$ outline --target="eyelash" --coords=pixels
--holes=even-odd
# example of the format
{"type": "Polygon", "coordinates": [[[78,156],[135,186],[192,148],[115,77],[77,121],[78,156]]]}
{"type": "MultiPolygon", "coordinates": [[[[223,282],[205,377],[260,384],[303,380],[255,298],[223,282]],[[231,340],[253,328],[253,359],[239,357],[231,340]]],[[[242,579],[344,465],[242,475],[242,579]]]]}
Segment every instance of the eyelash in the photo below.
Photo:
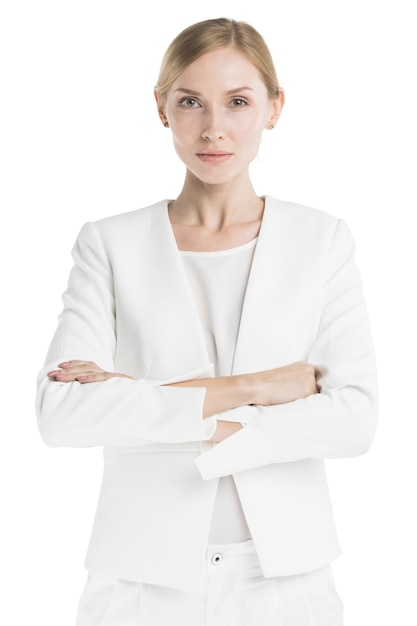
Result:
{"type": "MultiPolygon", "coordinates": [[[[201,106],[199,102],[196,98],[190,97],[184,97],[179,101],[179,105],[184,108],[190,108],[188,109],[198,108],[194,105],[198,104],[200,106],[201,106]],[[187,105],[187,102],[193,104],[190,106],[187,105]]],[[[244,98],[240,97],[235,97],[231,99],[231,103],[240,103],[236,106],[232,106],[232,108],[242,108],[247,105],[248,105],[248,101],[244,98]]]]}
{"type": "MultiPolygon", "coordinates": [[[[238,102],[243,103],[244,106],[248,105],[248,103],[246,99],[240,97],[236,97],[232,99],[232,102],[238,102]]],[[[240,104],[235,108],[241,108],[242,106],[242,104],[240,104]]]]}
{"type": "Polygon", "coordinates": [[[184,97],[179,101],[179,105],[185,108],[197,108],[193,105],[195,104],[199,104],[197,99],[190,97],[184,97]],[[189,102],[195,103],[191,106],[188,106],[186,102],[191,103],[189,102]]]}

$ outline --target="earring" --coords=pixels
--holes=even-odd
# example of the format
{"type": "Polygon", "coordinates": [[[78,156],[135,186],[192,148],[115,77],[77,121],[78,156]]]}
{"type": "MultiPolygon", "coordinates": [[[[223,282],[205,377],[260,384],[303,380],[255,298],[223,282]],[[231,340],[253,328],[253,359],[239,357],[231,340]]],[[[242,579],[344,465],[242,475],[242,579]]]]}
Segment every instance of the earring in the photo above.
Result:
{"type": "Polygon", "coordinates": [[[270,130],[274,129],[275,125],[272,123],[269,124],[269,129],[272,129],[270,130]]]}
{"type": "Polygon", "coordinates": [[[167,128],[169,127],[169,125],[168,121],[165,121],[164,123],[164,127],[167,128]]]}

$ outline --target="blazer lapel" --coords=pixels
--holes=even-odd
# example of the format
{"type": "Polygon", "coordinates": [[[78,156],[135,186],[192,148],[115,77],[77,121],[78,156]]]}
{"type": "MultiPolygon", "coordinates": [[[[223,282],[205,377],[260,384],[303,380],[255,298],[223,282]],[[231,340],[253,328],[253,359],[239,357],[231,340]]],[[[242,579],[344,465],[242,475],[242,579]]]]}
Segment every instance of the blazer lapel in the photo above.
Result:
{"type": "Polygon", "coordinates": [[[305,357],[297,340],[297,319],[300,313],[299,309],[303,304],[301,300],[297,303],[298,294],[303,293],[305,279],[302,275],[299,246],[297,244],[297,224],[290,205],[266,196],[264,214],[251,269],[244,300],[232,372],[234,374],[261,370],[281,366],[305,357]]]}
{"type": "Polygon", "coordinates": [[[151,315],[158,334],[157,344],[162,350],[155,350],[155,344],[152,340],[152,361],[149,373],[150,378],[155,373],[159,377],[170,372],[198,369],[209,365],[209,359],[198,313],[195,302],[170,223],[168,212],[168,202],[164,201],[153,208],[146,254],[146,259],[151,262],[147,265],[147,284],[149,288],[147,295],[152,303],[151,315]]]}

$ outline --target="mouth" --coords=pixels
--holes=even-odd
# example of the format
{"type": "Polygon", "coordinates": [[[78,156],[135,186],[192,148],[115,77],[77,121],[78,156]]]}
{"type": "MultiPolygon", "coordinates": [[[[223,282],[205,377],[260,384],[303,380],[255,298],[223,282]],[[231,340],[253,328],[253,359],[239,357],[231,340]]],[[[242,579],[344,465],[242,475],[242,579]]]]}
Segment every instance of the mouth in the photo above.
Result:
{"type": "Polygon", "coordinates": [[[221,163],[228,160],[232,155],[232,153],[227,152],[219,150],[207,150],[205,151],[200,151],[195,155],[202,161],[208,163],[221,163]]]}

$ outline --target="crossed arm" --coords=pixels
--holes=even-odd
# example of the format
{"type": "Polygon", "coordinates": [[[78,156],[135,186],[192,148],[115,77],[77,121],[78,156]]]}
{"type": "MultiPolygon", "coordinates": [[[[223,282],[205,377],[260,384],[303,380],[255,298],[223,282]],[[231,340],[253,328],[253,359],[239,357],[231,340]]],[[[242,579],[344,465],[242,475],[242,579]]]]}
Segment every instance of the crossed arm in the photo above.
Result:
{"type": "MultiPolygon", "coordinates": [[[[255,405],[266,406],[284,404],[298,399],[305,398],[319,391],[316,380],[315,369],[311,364],[303,362],[297,362],[286,366],[258,372],[247,374],[209,378],[202,378],[176,383],[172,383],[168,386],[205,388],[205,395],[203,407],[203,419],[227,410],[247,405],[255,405]]],[[[129,375],[105,371],[93,362],[73,360],[59,365],[59,369],[52,370],[47,374],[51,379],[61,382],[72,382],[77,381],[82,384],[102,382],[112,378],[134,378],[129,375]]],[[[242,428],[241,423],[218,420],[216,430],[211,440],[215,442],[222,441],[242,428]]]]}
{"type": "Polygon", "coordinates": [[[206,453],[204,476],[223,475],[266,464],[310,458],[338,458],[362,454],[369,446],[375,430],[377,413],[377,385],[373,348],[360,280],[353,259],[354,246],[347,230],[340,225],[331,241],[317,286],[321,285],[320,325],[313,344],[302,351],[309,363],[297,362],[283,367],[234,376],[201,378],[198,370],[189,374],[189,380],[178,382],[132,379],[131,375],[111,372],[116,347],[115,308],[113,285],[107,255],[96,229],[90,226],[84,230],[74,251],[75,264],[64,300],[65,308],[46,359],[50,370],[43,369],[38,378],[37,407],[38,424],[44,439],[51,446],[96,446],[119,447],[144,445],[153,442],[193,442],[207,438],[223,443],[206,453]],[[91,354],[90,361],[72,360],[78,354],[91,354]]]}

